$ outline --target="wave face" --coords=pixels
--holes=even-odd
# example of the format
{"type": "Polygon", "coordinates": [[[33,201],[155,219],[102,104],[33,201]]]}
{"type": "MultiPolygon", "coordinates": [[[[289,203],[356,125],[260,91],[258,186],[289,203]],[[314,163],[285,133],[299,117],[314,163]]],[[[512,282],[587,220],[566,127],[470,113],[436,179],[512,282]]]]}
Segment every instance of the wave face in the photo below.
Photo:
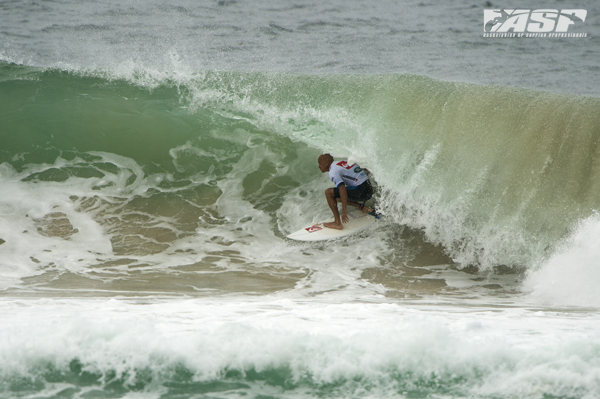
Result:
{"type": "MultiPolygon", "coordinates": [[[[0,161],[3,194],[0,209],[7,222],[0,233],[2,248],[17,277],[42,265],[55,268],[57,254],[70,265],[109,262],[164,262],[197,247],[199,236],[205,235],[201,245],[221,254],[230,245],[257,248],[282,242],[283,236],[318,215],[328,215],[321,191],[328,183],[316,167],[316,156],[325,150],[338,157],[348,157],[371,170],[379,186],[378,202],[390,221],[423,230],[429,241],[442,245],[455,262],[487,268],[500,264],[529,268],[546,259],[583,219],[590,216],[600,203],[598,139],[600,132],[600,99],[499,87],[449,83],[411,75],[332,75],[318,76],[275,73],[208,72],[162,77],[136,71],[120,75],[99,71],[42,70],[3,63],[0,81],[0,116],[4,123],[0,161]],[[23,250],[33,240],[39,249],[23,250]]],[[[260,252],[228,248],[261,262],[266,260],[260,252]]]]}

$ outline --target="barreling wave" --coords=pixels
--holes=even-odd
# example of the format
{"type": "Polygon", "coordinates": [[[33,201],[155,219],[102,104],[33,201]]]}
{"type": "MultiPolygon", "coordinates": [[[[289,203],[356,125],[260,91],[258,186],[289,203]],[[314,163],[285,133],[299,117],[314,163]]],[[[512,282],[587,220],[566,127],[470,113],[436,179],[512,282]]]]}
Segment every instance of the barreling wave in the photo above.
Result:
{"type": "MultiPolygon", "coordinates": [[[[103,193],[117,199],[130,194],[155,200],[177,193],[195,208],[194,215],[230,219],[243,209],[258,222],[261,212],[271,218],[265,224],[279,238],[292,227],[285,205],[290,198],[301,198],[316,207],[323,202],[302,187],[322,184],[313,159],[321,150],[352,159],[371,170],[380,187],[379,204],[389,220],[423,230],[430,241],[443,245],[456,262],[487,267],[498,265],[529,267],[545,260],[579,223],[600,207],[600,99],[503,87],[444,82],[414,75],[300,75],[281,73],[210,72],[161,74],[144,72],[38,70],[6,63],[0,66],[0,116],[2,123],[0,159],[4,174],[25,182],[47,183],[88,182],[88,193],[72,193],[77,198],[103,193]],[[250,204],[248,208],[225,201],[232,196],[250,204]],[[221,201],[218,212],[204,207],[221,201]]],[[[112,244],[128,255],[126,229],[113,220],[112,244]]],[[[179,238],[193,233],[195,227],[162,220],[163,227],[179,238]]],[[[176,239],[154,237],[149,252],[160,252],[176,239]]],[[[145,207],[144,216],[156,220],[160,205],[145,207]]],[[[88,203],[79,210],[100,209],[88,203]]]]}

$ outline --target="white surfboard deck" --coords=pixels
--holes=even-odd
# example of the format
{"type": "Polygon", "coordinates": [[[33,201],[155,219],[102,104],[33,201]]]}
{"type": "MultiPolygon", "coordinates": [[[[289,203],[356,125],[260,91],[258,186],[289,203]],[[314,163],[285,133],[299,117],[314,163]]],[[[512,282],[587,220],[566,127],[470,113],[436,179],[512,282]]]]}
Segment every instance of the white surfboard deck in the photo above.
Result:
{"type": "Polygon", "coordinates": [[[294,240],[303,241],[322,241],[340,238],[356,233],[370,226],[375,222],[376,218],[361,211],[348,212],[349,222],[343,224],[343,229],[341,230],[333,229],[324,227],[323,223],[333,222],[334,218],[321,222],[317,223],[299,230],[288,235],[287,237],[294,240]]]}

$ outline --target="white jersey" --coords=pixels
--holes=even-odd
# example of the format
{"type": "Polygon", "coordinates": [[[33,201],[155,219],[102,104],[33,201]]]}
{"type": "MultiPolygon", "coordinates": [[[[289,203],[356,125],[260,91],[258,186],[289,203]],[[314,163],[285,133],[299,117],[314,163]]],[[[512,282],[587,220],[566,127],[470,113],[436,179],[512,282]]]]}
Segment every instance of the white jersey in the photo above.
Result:
{"type": "Polygon", "coordinates": [[[349,165],[346,161],[342,161],[330,164],[329,177],[338,188],[340,184],[344,183],[347,189],[351,190],[359,186],[363,183],[368,180],[368,178],[364,171],[356,164],[349,165]]]}

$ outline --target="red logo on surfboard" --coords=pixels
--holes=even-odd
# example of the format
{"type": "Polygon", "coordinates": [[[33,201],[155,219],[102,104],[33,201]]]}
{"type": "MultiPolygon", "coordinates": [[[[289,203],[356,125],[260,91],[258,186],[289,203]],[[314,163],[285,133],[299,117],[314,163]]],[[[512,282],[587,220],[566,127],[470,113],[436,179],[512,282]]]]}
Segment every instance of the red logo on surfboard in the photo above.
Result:
{"type": "Polygon", "coordinates": [[[317,224],[306,228],[305,230],[309,233],[311,233],[322,230],[323,228],[321,224],[317,224]]]}

